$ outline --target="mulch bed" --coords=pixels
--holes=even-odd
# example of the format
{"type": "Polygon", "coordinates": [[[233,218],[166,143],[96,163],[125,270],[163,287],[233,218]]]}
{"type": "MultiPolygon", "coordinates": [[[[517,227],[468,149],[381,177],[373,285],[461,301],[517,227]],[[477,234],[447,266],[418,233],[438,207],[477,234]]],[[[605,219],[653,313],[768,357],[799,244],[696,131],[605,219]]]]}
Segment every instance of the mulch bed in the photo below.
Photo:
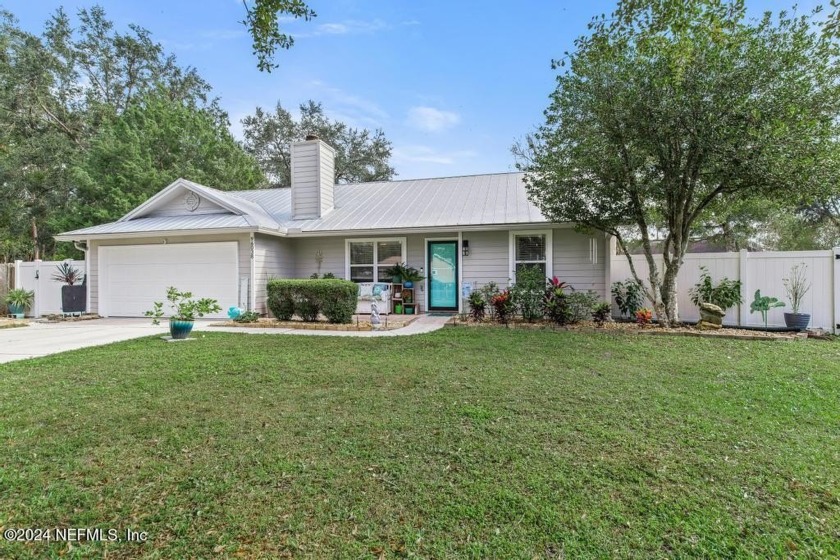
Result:
{"type": "MultiPolygon", "coordinates": [[[[242,323],[231,321],[210,324],[211,327],[263,328],[285,328],[307,330],[350,331],[370,331],[374,330],[367,315],[362,318],[355,316],[352,324],[333,324],[323,321],[314,322],[292,321],[280,321],[269,318],[262,318],[252,323],[242,323]]],[[[397,317],[389,316],[386,323],[386,317],[382,316],[379,331],[400,329],[416,320],[417,316],[401,315],[397,317]]]]}
{"type": "MultiPolygon", "coordinates": [[[[572,325],[560,326],[545,321],[530,323],[517,319],[509,322],[507,328],[517,329],[556,330],[586,332],[610,332],[627,334],[674,336],[687,336],[721,338],[744,340],[779,340],[784,341],[805,340],[809,336],[807,332],[772,332],[725,327],[714,331],[699,330],[690,326],[685,326],[667,329],[655,324],[651,324],[642,326],[631,322],[608,322],[600,327],[593,322],[587,321],[572,325]]],[[[465,320],[456,316],[449,321],[447,325],[458,327],[501,327],[505,326],[495,321],[486,319],[480,323],[469,319],[465,320]]]]}
{"type": "Polygon", "coordinates": [[[0,318],[0,329],[13,328],[26,327],[30,324],[24,320],[4,319],[0,318]]]}
{"type": "Polygon", "coordinates": [[[42,323],[50,323],[73,322],[96,320],[102,318],[97,314],[84,314],[80,316],[70,315],[66,316],[59,314],[48,314],[36,319],[37,322],[42,323]]]}

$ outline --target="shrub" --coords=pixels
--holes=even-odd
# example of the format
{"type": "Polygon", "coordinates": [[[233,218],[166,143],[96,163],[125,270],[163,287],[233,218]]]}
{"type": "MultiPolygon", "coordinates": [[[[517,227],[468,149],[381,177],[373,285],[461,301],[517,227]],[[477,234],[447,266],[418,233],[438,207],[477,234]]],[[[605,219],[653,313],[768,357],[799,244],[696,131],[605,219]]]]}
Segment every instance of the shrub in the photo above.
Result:
{"type": "Polygon", "coordinates": [[[470,308],[470,314],[475,321],[479,322],[484,319],[486,310],[487,303],[482,293],[478,291],[471,291],[468,301],[470,308]]]}
{"type": "MultiPolygon", "coordinates": [[[[490,281],[479,289],[478,292],[482,295],[485,302],[492,302],[493,297],[500,293],[499,287],[496,282],[490,281]]],[[[495,309],[492,305],[486,310],[489,310],[492,319],[495,317],[495,309]]]]}
{"type": "Polygon", "coordinates": [[[591,319],[592,313],[599,300],[599,295],[595,292],[590,290],[585,292],[579,291],[575,291],[567,295],[567,299],[569,314],[568,323],[576,323],[591,319]]]}
{"type": "Polygon", "coordinates": [[[516,308],[513,302],[510,290],[505,290],[493,296],[491,303],[495,311],[495,316],[498,321],[504,324],[508,323],[510,316],[514,313],[516,308]]]}
{"type": "Polygon", "coordinates": [[[644,300],[642,289],[638,282],[632,279],[628,279],[623,282],[619,281],[612,283],[611,292],[622,317],[630,317],[634,316],[635,312],[642,307],[644,300]]]}
{"type": "Polygon", "coordinates": [[[611,312],[611,304],[608,302],[601,302],[594,307],[592,311],[592,318],[597,326],[601,327],[610,320],[611,312]]]}
{"type": "Polygon", "coordinates": [[[523,319],[529,322],[533,322],[543,317],[543,301],[544,297],[546,280],[541,269],[537,267],[524,267],[516,272],[516,283],[510,290],[513,304],[518,307],[522,315],[523,319]]]}
{"type": "Polygon", "coordinates": [[[358,286],[352,282],[338,279],[298,280],[272,279],[267,284],[269,309],[280,320],[290,320],[296,313],[304,322],[316,322],[322,312],[330,323],[350,323],[357,304],[358,296],[358,286]]]}
{"type": "Polygon", "coordinates": [[[700,269],[700,280],[694,287],[689,290],[690,300],[698,307],[703,303],[711,303],[720,307],[724,311],[734,306],[742,303],[741,290],[741,281],[737,280],[730,280],[724,277],[715,287],[706,267],[702,266],[700,269]]]}
{"type": "Polygon", "coordinates": [[[651,323],[652,319],[652,311],[647,308],[642,308],[635,311],[636,321],[639,325],[646,325],[651,323]]]}
{"type": "Polygon", "coordinates": [[[560,325],[568,324],[570,317],[570,312],[567,289],[570,291],[574,289],[566,283],[559,281],[558,277],[554,277],[547,281],[543,301],[543,312],[553,323],[560,325]]]}
{"type": "Polygon", "coordinates": [[[260,317],[259,313],[252,311],[244,311],[232,320],[238,323],[253,323],[258,321],[260,317]]]}

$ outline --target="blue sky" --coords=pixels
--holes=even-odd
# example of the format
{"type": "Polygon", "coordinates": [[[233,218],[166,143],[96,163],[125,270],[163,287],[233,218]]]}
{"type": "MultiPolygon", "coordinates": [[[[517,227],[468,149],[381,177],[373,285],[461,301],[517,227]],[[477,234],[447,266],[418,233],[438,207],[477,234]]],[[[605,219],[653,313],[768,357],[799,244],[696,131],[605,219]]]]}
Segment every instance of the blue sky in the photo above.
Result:
{"type": "MultiPolygon", "coordinates": [[[[613,10],[614,0],[497,2],[421,0],[310,0],[319,17],[310,22],[290,22],[286,27],[297,39],[293,49],[279,53],[280,68],[269,74],[258,72],[244,26],[238,23],[245,16],[241,0],[167,0],[124,1],[104,0],[99,2],[120,29],[133,22],[144,27],[185,65],[194,65],[211,84],[231,118],[234,134],[241,134],[239,120],[259,106],[272,108],[278,100],[290,110],[310,98],[323,103],[329,115],[357,127],[382,128],[395,147],[392,160],[400,178],[434,177],[514,170],[510,145],[539,124],[555,79],[549,62],[571,48],[574,38],[585,33],[590,17],[613,10]]],[[[0,5],[16,15],[25,29],[38,33],[47,17],[61,4],[71,15],[80,7],[90,7],[93,2],[40,0],[0,1],[0,5]]],[[[790,7],[792,0],[747,1],[752,13],[790,7]]],[[[800,10],[810,9],[818,0],[799,2],[800,10]]]]}

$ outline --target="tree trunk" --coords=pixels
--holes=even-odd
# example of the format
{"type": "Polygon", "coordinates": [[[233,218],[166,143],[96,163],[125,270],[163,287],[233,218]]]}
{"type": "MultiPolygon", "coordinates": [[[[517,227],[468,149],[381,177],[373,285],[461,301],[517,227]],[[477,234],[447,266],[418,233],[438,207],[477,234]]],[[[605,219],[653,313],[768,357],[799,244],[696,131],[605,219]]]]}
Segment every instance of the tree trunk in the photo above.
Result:
{"type": "Polygon", "coordinates": [[[659,317],[664,326],[671,327],[675,327],[679,325],[679,320],[677,306],[676,279],[681,263],[681,259],[677,259],[665,265],[665,271],[660,291],[663,303],[663,309],[664,315],[659,317]]]}
{"type": "Polygon", "coordinates": [[[31,218],[31,232],[33,241],[34,253],[34,260],[40,259],[41,254],[40,250],[40,246],[38,238],[38,227],[35,218],[31,218]]]}

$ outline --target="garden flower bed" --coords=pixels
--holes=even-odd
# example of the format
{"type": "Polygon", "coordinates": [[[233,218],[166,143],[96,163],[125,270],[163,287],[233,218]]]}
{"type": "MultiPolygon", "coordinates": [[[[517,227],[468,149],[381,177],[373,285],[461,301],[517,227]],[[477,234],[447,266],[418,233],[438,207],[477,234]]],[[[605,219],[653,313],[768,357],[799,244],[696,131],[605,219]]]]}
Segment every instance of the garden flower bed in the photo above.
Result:
{"type": "Polygon", "coordinates": [[[491,319],[476,321],[471,318],[455,316],[449,321],[448,325],[459,327],[497,327],[517,329],[559,330],[591,332],[610,332],[627,334],[710,337],[749,340],[803,340],[808,338],[808,332],[775,332],[727,327],[712,331],[700,330],[690,325],[674,328],[664,328],[655,323],[640,325],[634,322],[609,321],[600,326],[591,321],[584,321],[569,325],[560,325],[547,321],[526,322],[519,318],[510,320],[506,325],[491,319]]]}
{"type": "MultiPolygon", "coordinates": [[[[232,321],[227,321],[209,324],[213,327],[262,328],[269,328],[314,330],[349,331],[370,331],[374,330],[368,315],[355,315],[351,324],[338,324],[330,323],[324,320],[313,322],[306,322],[299,320],[281,321],[271,318],[262,318],[255,322],[247,323],[232,321]]],[[[379,330],[393,330],[401,328],[416,320],[417,316],[387,316],[382,315],[379,330]]]]}

